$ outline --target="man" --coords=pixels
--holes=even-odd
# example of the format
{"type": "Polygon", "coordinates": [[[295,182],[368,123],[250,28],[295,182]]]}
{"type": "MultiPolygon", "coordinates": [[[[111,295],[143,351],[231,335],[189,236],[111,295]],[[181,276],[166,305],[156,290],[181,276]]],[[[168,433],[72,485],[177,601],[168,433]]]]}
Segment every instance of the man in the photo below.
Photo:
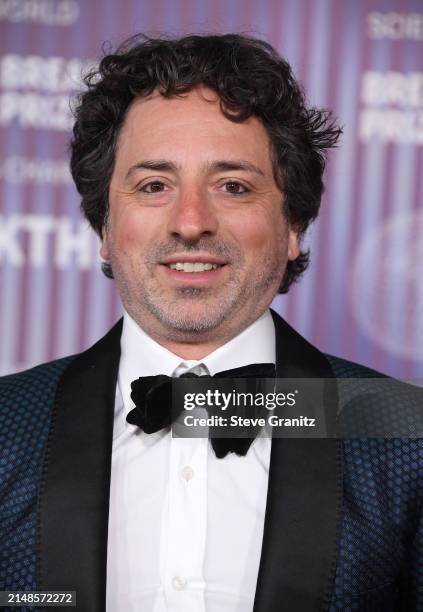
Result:
{"type": "MultiPolygon", "coordinates": [[[[334,145],[340,133],[327,112],[305,108],[303,96],[285,61],[266,43],[234,35],[159,40],[136,38],[101,62],[99,70],[90,76],[76,112],[71,165],[86,217],[101,237],[105,272],[114,278],[125,310],[124,319],[90,350],[2,380],[1,387],[4,448],[4,473],[1,545],[3,590],[76,590],[78,609],[93,612],[103,610],[196,611],[408,610],[423,609],[421,581],[422,555],[420,464],[423,449],[419,439],[272,439],[259,433],[245,454],[229,451],[220,456],[207,438],[177,439],[167,427],[148,433],[134,422],[134,381],[157,375],[176,377],[188,373],[209,375],[254,364],[274,364],[279,378],[377,377],[370,370],[320,353],[268,308],[277,291],[285,292],[307,266],[308,254],[301,252],[301,236],[318,213],[323,186],[324,150],[334,145]]],[[[401,406],[414,417],[418,412],[413,396],[401,406]]],[[[376,410],[390,410],[388,399],[376,402],[376,410]]],[[[328,410],[328,429],[337,416],[328,410]]]]}

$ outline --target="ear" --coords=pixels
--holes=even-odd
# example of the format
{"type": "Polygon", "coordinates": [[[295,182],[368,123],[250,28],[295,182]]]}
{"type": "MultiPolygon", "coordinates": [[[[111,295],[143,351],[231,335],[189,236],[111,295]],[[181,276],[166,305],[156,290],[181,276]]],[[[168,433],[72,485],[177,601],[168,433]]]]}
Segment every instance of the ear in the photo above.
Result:
{"type": "Polygon", "coordinates": [[[102,238],[101,242],[100,255],[103,260],[108,261],[110,260],[109,245],[108,233],[107,232],[106,226],[103,226],[102,231],[102,238]]]}
{"type": "Polygon", "coordinates": [[[294,227],[289,227],[288,246],[288,259],[292,261],[298,257],[300,253],[300,244],[299,231],[294,227]]]}

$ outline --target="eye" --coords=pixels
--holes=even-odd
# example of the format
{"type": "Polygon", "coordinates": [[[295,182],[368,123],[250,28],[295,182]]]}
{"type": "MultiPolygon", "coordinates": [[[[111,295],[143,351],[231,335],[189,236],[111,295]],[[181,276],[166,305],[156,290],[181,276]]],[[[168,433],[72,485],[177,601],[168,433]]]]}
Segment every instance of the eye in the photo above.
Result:
{"type": "Polygon", "coordinates": [[[166,187],[164,183],[160,181],[152,181],[148,183],[143,185],[139,190],[143,192],[152,194],[164,192],[166,189],[166,187]]]}
{"type": "Polygon", "coordinates": [[[232,195],[242,195],[248,193],[250,190],[244,185],[243,184],[236,181],[230,180],[232,181],[226,181],[223,186],[226,192],[232,195]]]}

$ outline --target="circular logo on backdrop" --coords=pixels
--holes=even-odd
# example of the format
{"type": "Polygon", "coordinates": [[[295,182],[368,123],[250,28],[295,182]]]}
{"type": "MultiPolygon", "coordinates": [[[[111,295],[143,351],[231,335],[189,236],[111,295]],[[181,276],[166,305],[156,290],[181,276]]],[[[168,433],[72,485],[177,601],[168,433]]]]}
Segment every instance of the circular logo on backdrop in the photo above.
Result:
{"type": "Polygon", "coordinates": [[[413,360],[423,360],[423,212],[414,211],[390,217],[375,230],[369,233],[359,244],[353,260],[350,296],[353,314],[359,326],[374,342],[385,350],[397,356],[413,360]]]}

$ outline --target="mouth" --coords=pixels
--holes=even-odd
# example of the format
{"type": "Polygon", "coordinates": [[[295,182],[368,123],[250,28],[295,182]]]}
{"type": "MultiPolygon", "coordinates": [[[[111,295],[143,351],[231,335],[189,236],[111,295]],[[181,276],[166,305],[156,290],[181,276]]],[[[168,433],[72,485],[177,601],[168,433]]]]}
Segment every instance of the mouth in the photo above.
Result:
{"type": "Polygon", "coordinates": [[[174,256],[162,262],[161,265],[167,272],[169,276],[176,280],[187,282],[204,282],[209,281],[220,276],[222,269],[228,265],[228,262],[208,255],[192,255],[174,256]]]}
{"type": "Polygon", "coordinates": [[[187,273],[198,273],[211,272],[221,268],[229,263],[226,261],[208,254],[202,253],[197,253],[195,254],[177,254],[168,258],[161,263],[170,269],[175,271],[187,273]]]}
{"type": "Polygon", "coordinates": [[[174,263],[166,264],[169,268],[169,269],[187,273],[200,273],[212,271],[222,267],[226,264],[216,264],[209,262],[185,262],[179,261],[174,263]]]}

